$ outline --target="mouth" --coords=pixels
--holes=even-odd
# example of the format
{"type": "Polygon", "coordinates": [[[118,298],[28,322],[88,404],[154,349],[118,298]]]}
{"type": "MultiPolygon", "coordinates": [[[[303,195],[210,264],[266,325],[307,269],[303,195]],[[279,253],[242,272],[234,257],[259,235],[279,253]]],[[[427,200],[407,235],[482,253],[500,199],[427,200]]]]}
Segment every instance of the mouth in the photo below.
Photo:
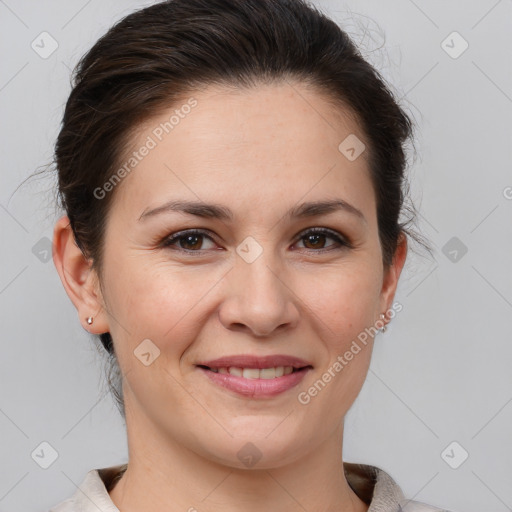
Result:
{"type": "Polygon", "coordinates": [[[248,379],[261,379],[268,380],[273,379],[294,373],[300,372],[313,367],[310,365],[298,368],[291,366],[282,366],[263,368],[245,368],[233,366],[225,367],[210,367],[202,365],[197,365],[199,367],[212,372],[220,374],[227,374],[248,379]]]}
{"type": "Polygon", "coordinates": [[[276,396],[298,385],[304,377],[314,367],[308,362],[298,358],[283,355],[260,357],[244,355],[220,358],[212,361],[201,362],[195,366],[208,377],[211,382],[240,396],[255,398],[263,398],[276,396]]]}

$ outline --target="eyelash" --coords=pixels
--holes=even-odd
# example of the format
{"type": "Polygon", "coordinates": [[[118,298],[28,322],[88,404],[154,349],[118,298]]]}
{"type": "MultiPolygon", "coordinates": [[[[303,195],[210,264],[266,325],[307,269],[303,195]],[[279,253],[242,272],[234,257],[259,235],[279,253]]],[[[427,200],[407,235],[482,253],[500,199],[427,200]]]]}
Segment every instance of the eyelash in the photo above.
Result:
{"type": "MultiPolygon", "coordinates": [[[[320,249],[306,249],[307,251],[315,253],[325,253],[334,250],[340,250],[345,248],[350,249],[354,247],[352,245],[348,240],[337,233],[337,232],[327,228],[310,228],[300,233],[298,240],[299,242],[311,234],[318,234],[327,235],[327,238],[332,238],[339,245],[334,247],[330,246],[328,248],[320,249]]],[[[214,242],[213,237],[209,235],[207,231],[196,229],[188,229],[190,230],[181,231],[165,238],[161,244],[161,247],[166,248],[171,248],[180,252],[188,254],[200,255],[205,250],[194,250],[179,248],[173,248],[180,240],[192,235],[199,235],[207,237],[214,242]]]]}

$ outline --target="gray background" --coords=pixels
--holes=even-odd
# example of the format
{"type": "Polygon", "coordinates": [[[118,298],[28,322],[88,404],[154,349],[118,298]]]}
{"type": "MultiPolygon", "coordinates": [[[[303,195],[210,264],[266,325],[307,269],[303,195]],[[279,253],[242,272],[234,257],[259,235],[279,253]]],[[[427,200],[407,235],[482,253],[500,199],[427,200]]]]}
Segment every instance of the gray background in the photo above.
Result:
{"type": "MultiPolygon", "coordinates": [[[[404,308],[377,341],[368,378],[346,421],[344,460],[374,464],[388,471],[402,487],[406,496],[457,512],[503,512],[512,510],[512,389],[510,320],[512,316],[512,190],[511,153],[512,75],[511,71],[512,0],[452,1],[354,0],[315,2],[348,30],[367,56],[389,81],[418,125],[418,156],[411,167],[412,195],[421,212],[419,228],[435,245],[435,259],[411,254],[396,297],[404,308]],[[445,38],[456,30],[470,46],[461,56],[462,39],[445,38]],[[447,464],[459,463],[464,449],[470,456],[455,470],[447,464]],[[441,454],[453,441],[458,443],[448,457],[441,454]],[[451,45],[452,57],[443,48],[451,45]]],[[[53,206],[52,180],[35,178],[15,190],[29,174],[49,161],[70,86],[70,71],[81,55],[120,17],[151,2],[119,0],[101,1],[0,1],[1,45],[0,93],[2,157],[0,200],[1,257],[0,276],[0,315],[2,338],[0,402],[0,511],[43,511],[72,494],[88,470],[125,462],[127,454],[124,425],[103,382],[102,359],[88,334],[80,327],[75,310],[64,291],[48,251],[54,223],[59,213],[53,206]],[[49,469],[42,469],[30,455],[46,440],[59,454],[49,469]],[[59,43],[56,52],[44,59],[30,45],[45,30],[59,43]]]]}

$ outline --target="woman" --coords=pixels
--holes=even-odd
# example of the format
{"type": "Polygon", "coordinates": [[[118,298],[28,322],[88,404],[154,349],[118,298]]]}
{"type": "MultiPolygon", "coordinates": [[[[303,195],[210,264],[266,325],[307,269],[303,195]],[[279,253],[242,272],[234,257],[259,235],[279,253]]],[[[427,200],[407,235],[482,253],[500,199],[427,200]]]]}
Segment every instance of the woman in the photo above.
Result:
{"type": "Polygon", "coordinates": [[[60,198],[67,214],[54,227],[54,263],[85,330],[99,336],[122,380],[122,390],[115,390],[127,427],[129,463],[90,471],[74,496],[55,507],[52,511],[187,511],[247,510],[379,512],[441,510],[406,499],[396,481],[376,466],[342,462],[343,420],[365,381],[375,336],[402,307],[393,299],[407,252],[407,237],[419,238],[398,220],[404,208],[404,145],[411,136],[411,123],[377,73],[359,54],[343,30],[315,9],[299,0],[177,0],[157,4],[129,15],[111,28],[80,61],[56,146],[60,198]]]}

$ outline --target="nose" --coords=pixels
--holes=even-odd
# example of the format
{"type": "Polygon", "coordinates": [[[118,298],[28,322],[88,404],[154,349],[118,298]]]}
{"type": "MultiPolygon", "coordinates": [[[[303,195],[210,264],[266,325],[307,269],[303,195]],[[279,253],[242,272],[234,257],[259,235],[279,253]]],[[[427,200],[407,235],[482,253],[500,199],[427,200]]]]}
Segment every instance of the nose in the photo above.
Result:
{"type": "Polygon", "coordinates": [[[297,305],[298,299],[289,283],[286,283],[284,273],[276,268],[269,259],[264,257],[265,251],[254,262],[248,263],[241,258],[237,258],[234,268],[226,275],[224,299],[219,309],[219,317],[221,322],[226,329],[242,331],[257,337],[268,337],[278,330],[291,329],[297,325],[300,315],[297,305]]]}

